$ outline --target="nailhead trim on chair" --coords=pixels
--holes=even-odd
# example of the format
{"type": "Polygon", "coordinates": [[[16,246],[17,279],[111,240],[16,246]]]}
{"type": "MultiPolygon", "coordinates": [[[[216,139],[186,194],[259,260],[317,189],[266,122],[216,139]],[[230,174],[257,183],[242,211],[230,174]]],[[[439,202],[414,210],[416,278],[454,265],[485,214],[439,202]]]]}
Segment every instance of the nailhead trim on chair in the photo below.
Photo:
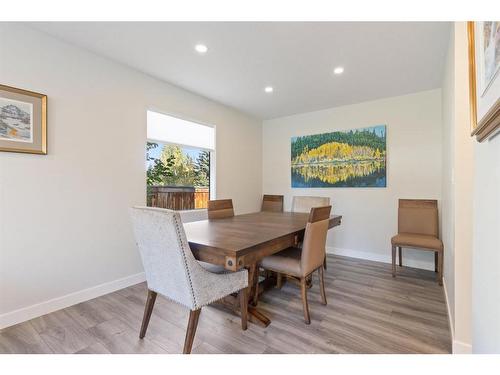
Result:
{"type": "Polygon", "coordinates": [[[179,220],[178,220],[180,217],[178,213],[175,213],[173,216],[176,230],[177,234],[177,238],[179,242],[179,246],[181,247],[182,251],[182,255],[184,263],[190,290],[193,303],[193,304],[196,308],[196,309],[200,307],[196,301],[196,297],[192,283],[192,281],[188,263],[185,252],[186,245],[189,246],[188,244],[184,244],[183,242],[183,238],[181,235],[182,231],[181,233],[179,226],[179,220]]]}

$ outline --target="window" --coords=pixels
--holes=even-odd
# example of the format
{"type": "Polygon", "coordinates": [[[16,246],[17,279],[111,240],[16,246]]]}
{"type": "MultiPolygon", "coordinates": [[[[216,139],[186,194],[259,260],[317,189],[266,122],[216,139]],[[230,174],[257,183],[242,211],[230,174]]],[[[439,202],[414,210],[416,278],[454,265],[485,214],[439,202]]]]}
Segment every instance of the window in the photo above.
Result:
{"type": "Polygon", "coordinates": [[[214,169],[211,162],[214,158],[215,147],[215,128],[184,120],[156,112],[147,111],[147,120],[146,168],[147,198],[147,205],[177,210],[201,209],[207,207],[208,200],[213,192],[214,181],[213,176],[214,169]]]}

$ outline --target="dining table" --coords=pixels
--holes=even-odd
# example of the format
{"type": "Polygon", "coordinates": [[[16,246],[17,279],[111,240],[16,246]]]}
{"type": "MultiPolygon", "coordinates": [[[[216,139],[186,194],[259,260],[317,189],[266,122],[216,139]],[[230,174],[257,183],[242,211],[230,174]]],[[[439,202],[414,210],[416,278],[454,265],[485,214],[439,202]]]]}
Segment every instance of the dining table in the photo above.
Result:
{"type": "MultiPolygon", "coordinates": [[[[186,236],[193,254],[197,260],[224,267],[228,271],[234,272],[246,268],[248,272],[248,284],[247,291],[249,298],[248,315],[249,321],[267,327],[272,321],[258,309],[256,296],[274,284],[274,280],[270,277],[259,282],[259,262],[265,257],[276,253],[290,247],[297,246],[303,238],[310,213],[286,212],[270,212],[264,211],[253,213],[237,215],[227,218],[196,221],[184,224],[186,236]]],[[[217,302],[222,305],[239,314],[239,303],[236,295],[231,295],[217,302]]],[[[331,215],[329,219],[329,229],[339,226],[342,220],[342,215],[331,215]]]]}

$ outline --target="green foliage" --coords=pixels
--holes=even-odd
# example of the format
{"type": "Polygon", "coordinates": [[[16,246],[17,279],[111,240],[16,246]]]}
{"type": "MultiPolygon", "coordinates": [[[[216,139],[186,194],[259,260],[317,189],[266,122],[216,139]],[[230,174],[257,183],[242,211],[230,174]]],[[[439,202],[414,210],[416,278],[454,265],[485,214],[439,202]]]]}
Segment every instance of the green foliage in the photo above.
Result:
{"type": "Polygon", "coordinates": [[[147,185],[149,186],[161,184],[165,178],[173,175],[172,169],[174,160],[171,158],[167,158],[166,160],[156,159],[150,156],[150,150],[158,147],[157,143],[148,142],[146,147],[147,153],[147,160],[155,163],[147,169],[147,185]]]}
{"type": "Polygon", "coordinates": [[[189,186],[204,187],[209,187],[210,169],[210,153],[206,151],[202,151],[195,162],[189,155],[184,153],[181,147],[173,145],[164,145],[158,158],[151,157],[150,151],[160,146],[156,143],[148,142],[146,147],[147,153],[147,160],[154,163],[148,167],[147,174],[147,185],[189,186]]]}
{"type": "Polygon", "coordinates": [[[210,171],[210,153],[207,151],[201,151],[196,161],[194,168],[196,179],[195,186],[204,187],[209,187],[210,171]]]}
{"type": "Polygon", "coordinates": [[[165,145],[161,153],[160,158],[163,162],[167,162],[168,160],[172,160],[172,174],[164,177],[163,180],[163,185],[176,186],[194,186],[195,178],[194,167],[194,163],[191,157],[185,154],[179,146],[169,145],[165,145]]]}
{"type": "Polygon", "coordinates": [[[319,147],[324,144],[334,142],[341,143],[345,143],[351,146],[366,146],[375,150],[377,149],[382,152],[386,150],[386,142],[385,131],[383,136],[378,136],[374,130],[366,129],[365,130],[344,132],[339,131],[335,132],[312,135],[306,136],[296,137],[292,139],[291,150],[291,154],[292,160],[298,156],[311,150],[319,147]]]}

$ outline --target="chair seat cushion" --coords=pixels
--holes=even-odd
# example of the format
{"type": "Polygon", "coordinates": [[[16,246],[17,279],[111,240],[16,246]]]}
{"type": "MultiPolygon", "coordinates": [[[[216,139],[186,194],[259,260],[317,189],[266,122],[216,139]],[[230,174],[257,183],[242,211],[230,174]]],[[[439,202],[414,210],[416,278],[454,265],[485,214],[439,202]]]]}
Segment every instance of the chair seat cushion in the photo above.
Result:
{"type": "Polygon", "coordinates": [[[291,247],[280,252],[270,256],[265,257],[261,262],[261,267],[277,272],[299,277],[301,276],[301,269],[300,265],[301,257],[301,248],[291,247]]]}
{"type": "Polygon", "coordinates": [[[436,237],[428,235],[417,234],[407,233],[400,233],[391,238],[392,245],[399,246],[406,246],[410,247],[423,248],[437,250],[443,250],[443,244],[441,240],[436,237]]]}

